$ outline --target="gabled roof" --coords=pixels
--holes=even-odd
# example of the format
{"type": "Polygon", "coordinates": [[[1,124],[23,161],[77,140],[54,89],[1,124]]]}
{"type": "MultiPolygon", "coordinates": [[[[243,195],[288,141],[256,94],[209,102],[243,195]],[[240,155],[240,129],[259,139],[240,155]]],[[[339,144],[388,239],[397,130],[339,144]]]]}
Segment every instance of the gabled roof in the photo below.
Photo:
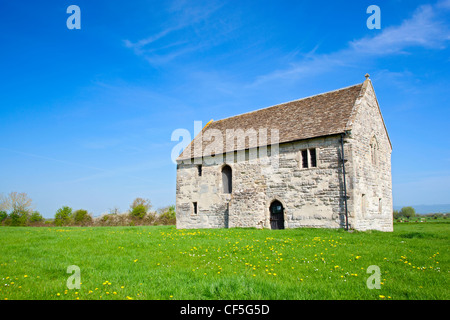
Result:
{"type": "Polygon", "coordinates": [[[271,130],[278,129],[278,143],[282,143],[342,133],[349,129],[348,124],[352,117],[355,103],[361,93],[364,83],[371,80],[367,79],[365,82],[337,90],[265,108],[224,119],[210,122],[182,153],[177,160],[184,160],[198,157],[197,153],[194,154],[194,145],[202,145],[203,156],[211,156],[211,147],[206,147],[215,140],[205,139],[206,130],[217,129],[223,136],[223,153],[239,150],[233,142],[233,147],[227,149],[226,140],[226,130],[243,130],[254,129],[258,134],[260,129],[266,130],[267,134],[266,143],[258,138],[257,145],[253,144],[249,145],[249,141],[245,140],[245,149],[252,147],[258,147],[271,144],[271,130]]]}

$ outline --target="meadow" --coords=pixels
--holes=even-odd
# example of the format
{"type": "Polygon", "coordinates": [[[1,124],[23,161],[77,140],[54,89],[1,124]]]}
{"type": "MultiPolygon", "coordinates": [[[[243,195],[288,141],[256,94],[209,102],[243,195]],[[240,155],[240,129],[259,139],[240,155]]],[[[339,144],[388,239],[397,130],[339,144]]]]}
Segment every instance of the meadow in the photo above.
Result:
{"type": "Polygon", "coordinates": [[[393,233],[371,231],[350,233],[343,230],[299,228],[282,230],[236,229],[212,229],[178,230],[173,226],[102,227],[0,227],[0,300],[69,299],[120,300],[153,299],[173,300],[226,299],[266,299],[287,300],[308,299],[445,300],[449,299],[449,246],[450,224],[442,220],[438,222],[414,223],[395,223],[393,233]],[[72,274],[66,271],[71,264],[79,267],[81,280],[80,289],[68,289],[67,280],[72,274]],[[368,268],[373,265],[378,266],[381,273],[379,289],[368,289],[367,282],[369,277],[368,268]]]}

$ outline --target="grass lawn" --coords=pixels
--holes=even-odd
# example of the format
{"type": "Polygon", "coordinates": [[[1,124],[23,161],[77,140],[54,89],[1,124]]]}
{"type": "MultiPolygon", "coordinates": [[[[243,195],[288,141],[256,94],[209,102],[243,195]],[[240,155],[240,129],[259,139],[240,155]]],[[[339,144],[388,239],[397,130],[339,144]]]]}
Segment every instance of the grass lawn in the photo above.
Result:
{"type": "Polygon", "coordinates": [[[29,299],[177,299],[278,299],[450,299],[449,284],[449,247],[450,223],[442,222],[408,223],[395,224],[393,233],[373,232],[358,232],[348,233],[343,230],[311,229],[266,230],[250,229],[216,229],[178,230],[172,226],[125,227],[0,227],[0,300],[29,299]],[[366,283],[371,274],[367,273],[367,267],[377,265],[381,272],[381,289],[369,289],[366,283]],[[69,289],[66,283],[71,274],[66,271],[71,264],[80,267],[81,289],[69,289]]]}

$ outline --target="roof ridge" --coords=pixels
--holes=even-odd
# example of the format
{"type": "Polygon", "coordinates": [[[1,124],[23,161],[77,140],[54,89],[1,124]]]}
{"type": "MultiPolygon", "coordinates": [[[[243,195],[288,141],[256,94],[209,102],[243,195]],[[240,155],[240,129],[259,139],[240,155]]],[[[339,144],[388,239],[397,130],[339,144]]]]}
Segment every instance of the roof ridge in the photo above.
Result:
{"type": "Polygon", "coordinates": [[[336,92],[343,90],[349,89],[356,86],[362,85],[365,83],[363,82],[361,83],[360,83],[337,89],[330,91],[324,92],[314,95],[309,96],[302,98],[289,101],[270,106],[251,111],[246,112],[232,116],[224,118],[212,122],[218,122],[245,115],[249,114],[263,110],[277,107],[295,102],[296,102],[328,94],[336,92]]]}

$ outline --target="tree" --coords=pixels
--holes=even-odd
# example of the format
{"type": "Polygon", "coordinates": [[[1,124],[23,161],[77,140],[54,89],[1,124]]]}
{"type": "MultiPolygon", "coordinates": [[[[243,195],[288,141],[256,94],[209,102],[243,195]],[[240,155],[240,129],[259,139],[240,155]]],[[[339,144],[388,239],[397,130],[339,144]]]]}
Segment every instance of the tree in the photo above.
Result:
{"type": "Polygon", "coordinates": [[[400,214],[398,210],[393,210],[393,217],[394,219],[398,219],[400,216],[400,214]]]}
{"type": "Polygon", "coordinates": [[[401,212],[400,210],[400,215],[405,217],[409,219],[410,218],[415,216],[415,209],[413,207],[409,206],[407,207],[402,207],[401,212]]]}
{"type": "Polygon", "coordinates": [[[80,210],[76,210],[73,214],[73,219],[76,225],[77,224],[82,224],[87,223],[92,221],[92,217],[88,212],[87,210],[79,209],[80,210]]]}
{"type": "Polygon", "coordinates": [[[120,210],[118,206],[115,206],[109,209],[109,214],[112,215],[116,215],[120,214],[120,210]]]}
{"type": "Polygon", "coordinates": [[[134,217],[141,218],[142,218],[147,214],[147,210],[145,206],[143,205],[137,205],[137,206],[133,208],[130,212],[130,215],[134,217]]]}
{"type": "Polygon", "coordinates": [[[25,226],[28,220],[29,216],[29,212],[27,211],[14,210],[10,213],[9,217],[11,218],[11,225],[14,226],[25,226]]]}
{"type": "Polygon", "coordinates": [[[71,220],[72,216],[72,208],[71,208],[67,206],[63,206],[62,208],[58,209],[55,215],[55,225],[56,225],[60,226],[69,224],[71,220]]]}
{"type": "Polygon", "coordinates": [[[147,213],[152,207],[151,202],[149,199],[145,199],[141,198],[137,197],[130,206],[131,210],[132,210],[138,206],[143,206],[147,213]]]}
{"type": "Polygon", "coordinates": [[[38,211],[35,211],[30,215],[29,220],[31,222],[39,222],[43,221],[43,217],[42,216],[38,211]]]}
{"type": "Polygon", "coordinates": [[[0,210],[9,211],[19,213],[17,212],[22,212],[32,213],[32,199],[28,197],[27,193],[10,192],[7,196],[0,195],[0,210]]]}
{"type": "Polygon", "coordinates": [[[141,198],[136,198],[130,206],[130,215],[134,217],[141,218],[142,218],[148,213],[152,206],[150,200],[141,198]]]}
{"type": "Polygon", "coordinates": [[[7,212],[5,211],[0,211],[0,223],[4,221],[8,216],[7,212]]]}

